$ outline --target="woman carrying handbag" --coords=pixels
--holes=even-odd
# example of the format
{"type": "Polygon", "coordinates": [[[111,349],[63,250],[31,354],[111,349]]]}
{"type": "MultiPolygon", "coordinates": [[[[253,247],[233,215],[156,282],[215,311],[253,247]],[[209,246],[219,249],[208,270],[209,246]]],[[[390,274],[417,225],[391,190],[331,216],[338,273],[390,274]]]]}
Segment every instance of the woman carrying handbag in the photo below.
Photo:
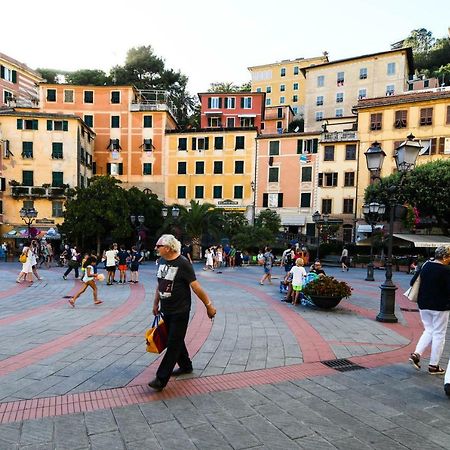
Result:
{"type": "MultiPolygon", "coordinates": [[[[421,366],[420,363],[421,356],[427,347],[431,346],[431,352],[428,370],[429,374],[444,374],[445,370],[438,365],[444,348],[446,332],[449,318],[450,304],[450,267],[448,266],[450,262],[450,247],[442,246],[435,249],[435,259],[428,261],[413,277],[410,284],[412,286],[420,274],[420,285],[418,293],[418,305],[422,322],[424,327],[424,331],[419,340],[415,350],[410,356],[409,360],[414,367],[419,370],[421,366]]],[[[448,382],[448,390],[446,387],[445,392],[450,396],[450,376],[448,382]]]]}

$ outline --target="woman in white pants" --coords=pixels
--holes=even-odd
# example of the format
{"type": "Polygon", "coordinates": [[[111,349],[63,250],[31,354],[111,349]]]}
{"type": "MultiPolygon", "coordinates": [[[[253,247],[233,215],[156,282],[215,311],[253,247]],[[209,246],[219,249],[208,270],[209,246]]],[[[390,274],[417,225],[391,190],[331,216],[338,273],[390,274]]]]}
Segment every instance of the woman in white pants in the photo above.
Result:
{"type": "MultiPolygon", "coordinates": [[[[450,260],[450,247],[441,246],[436,249],[435,254],[435,259],[429,261],[422,266],[421,270],[416,273],[409,284],[413,285],[420,273],[420,285],[418,295],[418,305],[422,322],[424,327],[424,331],[419,340],[415,350],[410,356],[409,360],[416,369],[420,369],[420,359],[426,348],[431,345],[431,354],[428,369],[429,374],[444,374],[445,370],[438,365],[443,351],[450,310],[450,267],[448,267],[450,260]]],[[[450,375],[445,390],[450,396],[450,375]]]]}

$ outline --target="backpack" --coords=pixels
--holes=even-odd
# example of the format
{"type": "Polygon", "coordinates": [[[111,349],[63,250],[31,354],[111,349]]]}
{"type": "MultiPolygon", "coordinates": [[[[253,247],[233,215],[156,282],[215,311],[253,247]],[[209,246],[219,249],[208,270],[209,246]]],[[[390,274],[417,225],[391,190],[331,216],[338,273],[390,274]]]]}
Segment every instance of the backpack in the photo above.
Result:
{"type": "Polygon", "coordinates": [[[289,251],[285,257],[285,265],[292,265],[293,261],[292,260],[292,256],[291,251],[290,253],[289,251]]]}

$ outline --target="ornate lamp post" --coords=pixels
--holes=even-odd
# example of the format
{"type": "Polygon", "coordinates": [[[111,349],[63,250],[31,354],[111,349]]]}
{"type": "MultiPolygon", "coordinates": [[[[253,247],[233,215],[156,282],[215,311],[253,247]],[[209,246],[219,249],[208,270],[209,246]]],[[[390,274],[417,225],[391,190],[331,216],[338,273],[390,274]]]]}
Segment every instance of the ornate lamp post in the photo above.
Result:
{"type": "Polygon", "coordinates": [[[31,208],[21,208],[19,212],[21,218],[25,223],[27,226],[27,237],[31,239],[31,225],[36,219],[38,215],[38,211],[33,207],[31,208]]]}
{"type": "Polygon", "coordinates": [[[385,212],[385,205],[375,202],[371,202],[373,203],[363,205],[363,212],[365,220],[371,227],[370,250],[370,260],[367,266],[367,275],[365,279],[367,281],[374,281],[373,247],[373,237],[374,227],[378,221],[382,218],[385,212]]]}
{"type": "Polygon", "coordinates": [[[145,216],[143,215],[137,215],[139,216],[134,215],[130,215],[130,220],[132,224],[135,228],[137,238],[136,245],[138,251],[142,250],[141,249],[142,243],[140,232],[142,229],[145,222],[145,216]]]}
{"type": "MultiPolygon", "coordinates": [[[[401,175],[400,181],[398,185],[394,185],[389,187],[391,201],[389,205],[390,210],[389,227],[389,231],[388,235],[389,239],[388,250],[385,273],[385,282],[380,286],[381,292],[380,307],[380,311],[376,318],[377,321],[393,323],[398,322],[395,312],[395,292],[397,288],[392,280],[392,260],[393,232],[395,213],[395,204],[396,202],[395,193],[402,184],[406,173],[414,168],[419,153],[422,147],[420,142],[416,141],[414,136],[411,133],[403,143],[397,148],[394,156],[397,168],[401,175]]],[[[365,153],[366,157],[367,167],[371,174],[371,181],[379,180],[384,157],[386,156],[379,143],[375,142],[365,153]]]]}
{"type": "Polygon", "coordinates": [[[180,208],[176,206],[172,206],[170,207],[164,206],[161,211],[163,218],[166,220],[168,216],[170,217],[172,218],[172,224],[177,221],[177,219],[179,216],[180,212],[180,208]],[[169,210],[170,212],[170,216],[169,216],[169,210]]]}
{"type": "Polygon", "coordinates": [[[312,216],[312,220],[316,225],[318,234],[317,241],[316,260],[318,260],[320,255],[320,235],[323,225],[327,226],[329,217],[329,214],[322,214],[318,211],[316,211],[312,216]]]}

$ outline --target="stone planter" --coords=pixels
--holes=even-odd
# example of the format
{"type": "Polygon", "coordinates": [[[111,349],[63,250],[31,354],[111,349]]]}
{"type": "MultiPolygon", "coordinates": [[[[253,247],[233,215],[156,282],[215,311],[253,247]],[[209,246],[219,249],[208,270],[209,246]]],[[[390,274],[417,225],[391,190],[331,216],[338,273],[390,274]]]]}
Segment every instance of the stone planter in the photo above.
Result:
{"type": "Polygon", "coordinates": [[[323,309],[331,309],[335,307],[339,304],[342,299],[342,297],[328,296],[310,295],[309,297],[316,307],[323,309]]]}

